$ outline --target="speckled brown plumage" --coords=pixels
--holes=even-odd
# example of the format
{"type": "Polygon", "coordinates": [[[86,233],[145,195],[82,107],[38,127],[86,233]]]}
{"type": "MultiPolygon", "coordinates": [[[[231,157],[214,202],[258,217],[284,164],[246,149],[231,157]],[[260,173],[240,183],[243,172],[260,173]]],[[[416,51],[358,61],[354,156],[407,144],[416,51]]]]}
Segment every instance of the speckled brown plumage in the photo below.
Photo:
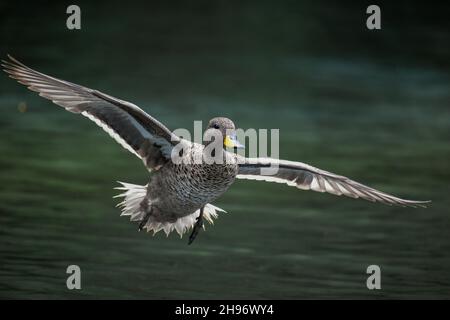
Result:
{"type": "MultiPolygon", "coordinates": [[[[224,150],[224,156],[227,158],[223,164],[175,164],[170,162],[165,165],[159,170],[152,174],[147,189],[147,194],[145,199],[152,210],[152,216],[159,222],[174,222],[179,218],[193,213],[208,203],[212,202],[222,195],[229,187],[233,183],[238,172],[238,165],[235,157],[224,150]]],[[[195,157],[197,153],[203,154],[204,146],[199,144],[193,144],[184,157],[195,157]]]]}

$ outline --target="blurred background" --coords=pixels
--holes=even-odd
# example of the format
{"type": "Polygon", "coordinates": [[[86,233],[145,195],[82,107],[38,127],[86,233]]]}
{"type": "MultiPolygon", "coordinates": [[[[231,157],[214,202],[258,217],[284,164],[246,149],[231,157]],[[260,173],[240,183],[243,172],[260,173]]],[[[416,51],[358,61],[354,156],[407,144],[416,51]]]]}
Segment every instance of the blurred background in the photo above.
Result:
{"type": "Polygon", "coordinates": [[[240,128],[280,128],[280,157],[305,162],[408,199],[434,200],[429,209],[396,208],[368,202],[298,190],[281,185],[240,180],[215,204],[227,211],[190,246],[175,234],[153,236],[141,232],[115,209],[116,180],[146,185],[149,176],[139,160],[122,148],[92,122],[67,112],[0,73],[0,298],[103,298],[192,299],[251,298],[255,299],[342,298],[448,298],[450,293],[449,183],[450,131],[450,7],[449,2],[375,1],[381,8],[382,30],[370,31],[366,27],[368,1],[224,1],[74,2],[81,7],[81,31],[71,31],[66,28],[66,9],[72,2],[19,1],[0,1],[0,56],[5,59],[7,52],[39,71],[108,93],[136,104],[171,128],[193,128],[193,120],[204,120],[220,115],[232,118],[240,128]],[[81,266],[82,290],[69,291],[66,287],[66,267],[72,263],[81,266]],[[373,264],[381,266],[381,290],[366,289],[366,267],[373,264]]]}

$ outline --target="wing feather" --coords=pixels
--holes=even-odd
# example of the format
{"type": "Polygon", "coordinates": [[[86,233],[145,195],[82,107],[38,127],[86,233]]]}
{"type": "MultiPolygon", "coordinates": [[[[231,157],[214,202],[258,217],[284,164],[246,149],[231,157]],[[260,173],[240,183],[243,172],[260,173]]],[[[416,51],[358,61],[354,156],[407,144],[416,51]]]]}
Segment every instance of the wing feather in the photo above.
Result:
{"type": "Polygon", "coordinates": [[[331,193],[338,196],[343,195],[354,198],[361,198],[373,202],[378,202],[390,205],[397,205],[407,207],[425,207],[431,201],[417,201],[402,199],[359,183],[344,176],[337,175],[333,173],[319,169],[303,163],[284,160],[279,160],[267,158],[239,158],[239,171],[237,177],[239,179],[246,179],[280,183],[284,183],[290,186],[294,186],[300,189],[331,193]],[[279,167],[275,174],[271,175],[266,174],[261,170],[270,167],[279,167]]]}
{"type": "Polygon", "coordinates": [[[135,105],[108,95],[104,93],[47,75],[30,68],[8,55],[10,61],[2,61],[4,70],[9,76],[45,98],[73,113],[79,113],[91,120],[103,129],[117,142],[126,149],[144,161],[149,170],[158,168],[169,159],[173,147],[180,139],[171,133],[164,125],[135,105]]]}

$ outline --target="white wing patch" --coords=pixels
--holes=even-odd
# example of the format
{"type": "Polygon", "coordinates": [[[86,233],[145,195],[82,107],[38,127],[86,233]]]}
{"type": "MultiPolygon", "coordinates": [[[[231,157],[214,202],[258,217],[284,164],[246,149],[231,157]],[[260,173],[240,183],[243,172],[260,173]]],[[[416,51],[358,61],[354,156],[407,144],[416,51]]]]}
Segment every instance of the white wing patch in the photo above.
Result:
{"type": "Polygon", "coordinates": [[[91,114],[84,110],[81,114],[89,119],[95,123],[111,136],[113,139],[123,147],[135,155],[139,158],[142,159],[140,155],[123,139],[120,135],[105,123],[91,114]]]}
{"type": "Polygon", "coordinates": [[[251,175],[239,174],[235,177],[238,179],[254,180],[258,181],[262,181],[280,183],[285,184],[289,186],[296,186],[298,187],[295,181],[296,180],[291,181],[273,176],[263,176],[251,175]]]}

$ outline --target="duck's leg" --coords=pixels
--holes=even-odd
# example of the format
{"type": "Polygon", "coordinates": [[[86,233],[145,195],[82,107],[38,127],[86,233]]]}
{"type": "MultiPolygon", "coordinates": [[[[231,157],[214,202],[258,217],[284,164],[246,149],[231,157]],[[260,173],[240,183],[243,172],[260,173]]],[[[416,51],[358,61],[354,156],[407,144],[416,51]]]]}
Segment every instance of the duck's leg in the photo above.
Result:
{"type": "Polygon", "coordinates": [[[140,231],[144,228],[148,221],[152,213],[152,209],[150,206],[150,209],[146,208],[145,213],[143,218],[140,222],[139,227],[139,231],[140,231]]]}
{"type": "Polygon", "coordinates": [[[195,239],[198,234],[200,229],[203,227],[203,213],[204,207],[203,207],[201,208],[200,209],[200,213],[195,224],[194,225],[192,232],[189,238],[188,245],[190,245],[195,239]]]}

